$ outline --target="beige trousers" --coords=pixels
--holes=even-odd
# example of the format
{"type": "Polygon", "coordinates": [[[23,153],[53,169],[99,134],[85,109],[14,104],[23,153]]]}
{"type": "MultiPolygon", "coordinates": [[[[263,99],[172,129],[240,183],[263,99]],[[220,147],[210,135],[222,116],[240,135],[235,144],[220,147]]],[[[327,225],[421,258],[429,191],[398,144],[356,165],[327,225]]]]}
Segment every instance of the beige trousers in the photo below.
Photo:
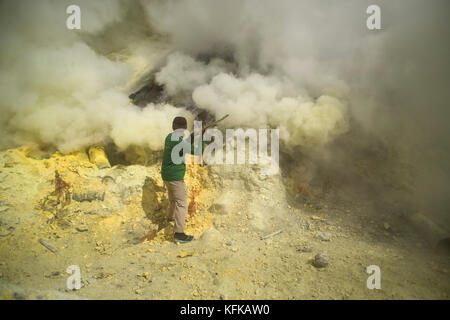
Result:
{"type": "Polygon", "coordinates": [[[169,214],[174,220],[174,232],[179,233],[183,233],[184,231],[186,211],[187,211],[187,188],[185,183],[182,179],[181,181],[164,181],[166,187],[168,191],[169,200],[170,204],[170,209],[169,214]]]}

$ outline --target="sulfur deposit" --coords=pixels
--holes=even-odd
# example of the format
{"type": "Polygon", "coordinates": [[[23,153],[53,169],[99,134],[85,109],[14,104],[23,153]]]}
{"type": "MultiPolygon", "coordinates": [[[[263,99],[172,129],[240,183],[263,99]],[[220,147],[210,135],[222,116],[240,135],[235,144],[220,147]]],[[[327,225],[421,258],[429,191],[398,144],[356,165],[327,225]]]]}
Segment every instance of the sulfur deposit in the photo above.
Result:
{"type": "MultiPolygon", "coordinates": [[[[37,213],[32,219],[44,231],[57,230],[64,233],[74,230],[85,230],[96,239],[119,241],[137,241],[154,229],[158,230],[157,240],[170,240],[173,226],[169,223],[161,227],[161,222],[167,219],[167,195],[160,176],[159,170],[160,162],[147,167],[138,165],[130,166],[110,166],[103,148],[94,147],[89,149],[89,158],[86,152],[82,151],[64,155],[58,153],[33,158],[33,152],[31,148],[14,149],[4,152],[6,160],[4,167],[13,168],[7,175],[8,179],[14,179],[14,174],[21,174],[13,169],[25,167],[35,173],[27,183],[36,185],[27,196],[30,205],[32,204],[37,213]]],[[[215,189],[211,184],[201,187],[208,171],[207,167],[193,166],[187,170],[190,199],[194,193],[198,209],[187,221],[187,231],[199,236],[211,223],[211,217],[208,212],[215,189]]],[[[3,193],[4,201],[10,201],[7,193],[3,193]]]]}
{"type": "MultiPolygon", "coordinates": [[[[395,298],[425,297],[445,298],[447,290],[446,274],[432,268],[432,279],[424,250],[414,254],[396,245],[396,239],[411,237],[411,231],[394,216],[370,214],[372,208],[364,201],[343,202],[344,198],[326,197],[331,189],[335,194],[338,186],[329,177],[318,185],[301,170],[285,175],[263,176],[256,165],[229,166],[221,165],[188,165],[186,174],[189,207],[185,231],[197,239],[181,248],[173,243],[173,222],[167,220],[167,194],[160,176],[160,162],[153,161],[145,166],[137,164],[117,164],[102,168],[91,162],[86,150],[68,154],[52,153],[29,147],[5,150],[0,155],[0,291],[3,298],[56,299],[101,298],[151,299],[192,298],[287,298],[330,297],[379,298],[379,293],[354,291],[359,279],[336,281],[335,274],[358,274],[361,264],[373,263],[374,259],[384,266],[384,280],[397,289],[395,298]],[[82,289],[69,295],[65,292],[66,268],[70,265],[79,265],[82,273],[82,289]],[[330,262],[322,275],[331,286],[317,281],[317,270],[311,262],[316,254],[326,252],[330,262]],[[418,290],[400,289],[412,276],[418,290]],[[397,263],[402,267],[401,277],[397,272],[397,263]],[[303,278],[303,286],[298,286],[298,278],[303,278]],[[433,284],[433,291],[428,291],[430,280],[433,284]],[[323,241],[323,234],[329,235],[328,241],[323,241]],[[364,227],[365,233],[354,233],[364,227]]],[[[427,245],[416,236],[416,242],[425,250],[427,245]]],[[[146,159],[158,159],[157,155],[147,154],[146,159]]],[[[442,268],[446,268],[445,261],[437,262],[442,268]]]]}
{"type": "Polygon", "coordinates": [[[100,169],[111,167],[111,166],[108,159],[106,155],[103,147],[97,146],[92,146],[94,147],[90,147],[88,153],[90,162],[94,164],[100,169]]]}

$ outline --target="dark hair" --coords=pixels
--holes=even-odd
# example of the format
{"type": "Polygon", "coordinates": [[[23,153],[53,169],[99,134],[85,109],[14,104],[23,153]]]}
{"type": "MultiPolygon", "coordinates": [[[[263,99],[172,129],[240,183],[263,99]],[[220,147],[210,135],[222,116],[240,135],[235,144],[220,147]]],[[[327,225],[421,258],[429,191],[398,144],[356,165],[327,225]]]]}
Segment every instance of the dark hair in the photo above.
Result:
{"type": "Polygon", "coordinates": [[[172,124],[172,128],[173,130],[182,129],[187,129],[187,122],[186,118],[182,117],[175,117],[172,124]]]}

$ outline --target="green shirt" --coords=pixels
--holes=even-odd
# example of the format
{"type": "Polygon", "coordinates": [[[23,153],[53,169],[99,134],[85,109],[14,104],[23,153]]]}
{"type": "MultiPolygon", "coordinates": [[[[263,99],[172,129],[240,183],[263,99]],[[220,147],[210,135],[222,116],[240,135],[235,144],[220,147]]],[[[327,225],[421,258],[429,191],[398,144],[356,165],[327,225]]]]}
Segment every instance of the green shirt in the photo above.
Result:
{"type": "MultiPolygon", "coordinates": [[[[187,144],[186,146],[189,150],[189,154],[194,154],[195,149],[194,144],[190,144],[187,140],[182,140],[181,136],[175,141],[171,141],[172,132],[166,137],[165,142],[161,172],[161,176],[164,181],[180,181],[184,179],[186,168],[184,161],[184,155],[182,150],[179,154],[183,156],[183,162],[179,164],[173,163],[171,156],[173,148],[180,143],[187,144]]],[[[204,150],[205,144],[202,139],[202,149],[202,155],[204,150]]],[[[196,155],[200,155],[197,150],[196,155]]]]}

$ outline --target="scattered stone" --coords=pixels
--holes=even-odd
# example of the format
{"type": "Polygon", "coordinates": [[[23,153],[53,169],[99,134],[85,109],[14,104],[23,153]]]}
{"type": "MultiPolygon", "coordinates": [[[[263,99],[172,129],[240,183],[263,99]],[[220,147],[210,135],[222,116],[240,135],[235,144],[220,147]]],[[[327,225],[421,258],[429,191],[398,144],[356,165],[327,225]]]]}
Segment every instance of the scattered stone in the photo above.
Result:
{"type": "Polygon", "coordinates": [[[108,278],[112,276],[112,274],[107,272],[101,272],[94,277],[97,279],[104,279],[108,278]]]}
{"type": "Polygon", "coordinates": [[[88,231],[88,228],[86,227],[76,227],[76,230],[80,232],[84,232],[88,231]]]}
{"type": "Polygon", "coordinates": [[[218,230],[214,228],[210,228],[201,235],[200,240],[203,242],[208,244],[209,245],[220,244],[220,246],[223,242],[223,237],[222,235],[218,230]]]}
{"type": "Polygon", "coordinates": [[[196,288],[192,293],[192,296],[197,297],[199,296],[199,293],[196,288]]]}
{"type": "Polygon", "coordinates": [[[312,248],[308,247],[300,247],[302,248],[298,248],[297,251],[298,252],[307,253],[311,253],[313,251],[312,248]]]}
{"type": "Polygon", "coordinates": [[[331,234],[328,232],[320,232],[317,234],[317,238],[322,241],[331,241],[331,234]]]}
{"type": "Polygon", "coordinates": [[[323,253],[320,253],[316,255],[313,262],[313,266],[314,266],[317,268],[323,268],[327,266],[328,266],[329,262],[328,256],[323,253]]]}
{"type": "Polygon", "coordinates": [[[178,257],[183,258],[191,256],[195,255],[194,254],[194,252],[187,252],[181,251],[183,252],[179,252],[177,256],[178,257]]]}
{"type": "Polygon", "coordinates": [[[49,250],[53,252],[54,254],[57,250],[56,247],[53,246],[44,240],[42,239],[37,240],[45,247],[49,250]]]}
{"type": "Polygon", "coordinates": [[[230,240],[229,239],[226,243],[227,246],[232,246],[233,242],[230,240]]]}
{"type": "Polygon", "coordinates": [[[94,191],[90,191],[86,192],[72,193],[72,199],[78,202],[82,202],[86,201],[91,202],[95,200],[102,201],[104,201],[105,194],[104,190],[103,192],[94,191]]]}
{"type": "Polygon", "coordinates": [[[55,271],[50,274],[44,276],[47,278],[57,277],[60,276],[61,273],[59,271],[55,271]]]}
{"type": "Polygon", "coordinates": [[[274,232],[260,238],[262,240],[264,240],[272,237],[279,234],[284,230],[282,229],[279,230],[274,232]]]}
{"type": "Polygon", "coordinates": [[[144,272],[138,276],[142,277],[144,281],[151,281],[151,277],[149,273],[150,272],[144,272]]]}

